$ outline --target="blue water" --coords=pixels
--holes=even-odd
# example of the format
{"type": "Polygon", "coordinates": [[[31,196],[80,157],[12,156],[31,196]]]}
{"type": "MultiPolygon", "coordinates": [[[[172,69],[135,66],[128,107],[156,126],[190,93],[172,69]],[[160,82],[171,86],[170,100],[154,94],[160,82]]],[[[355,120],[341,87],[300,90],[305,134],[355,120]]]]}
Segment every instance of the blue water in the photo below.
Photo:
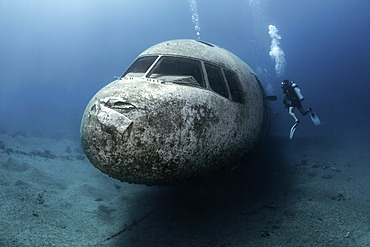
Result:
{"type": "Polygon", "coordinates": [[[45,136],[61,136],[71,138],[78,138],[80,121],[85,107],[93,95],[106,84],[114,80],[113,76],[120,76],[139,53],[158,42],[174,39],[201,39],[226,48],[240,57],[256,71],[259,67],[263,72],[261,79],[270,92],[278,96],[278,101],[271,104],[273,110],[272,125],[275,132],[286,132],[292,122],[283,106],[280,85],[282,79],[296,80],[305,96],[304,107],[314,107],[323,124],[316,128],[307,117],[298,116],[304,120],[299,133],[323,135],[336,135],[353,131],[369,132],[370,109],[369,104],[370,35],[368,31],[370,2],[365,0],[242,0],[225,1],[203,0],[196,1],[196,13],[190,7],[190,1],[157,0],[135,1],[94,1],[0,0],[0,31],[1,35],[0,50],[0,128],[8,132],[20,130],[45,136]],[[268,33],[270,24],[278,28],[281,38],[279,46],[284,51],[286,63],[285,71],[279,76],[275,70],[275,63],[269,55],[271,39],[268,33]],[[195,13],[199,18],[196,23],[192,17],[195,13]]]}
{"type": "Polygon", "coordinates": [[[0,211],[1,217],[0,246],[64,246],[370,246],[369,219],[369,195],[370,79],[370,0],[97,0],[0,0],[0,137],[0,211]],[[269,94],[278,96],[278,101],[271,103],[271,136],[244,167],[236,166],[229,170],[184,188],[147,187],[123,183],[109,178],[89,164],[79,147],[80,122],[86,106],[96,92],[122,74],[140,53],[155,44],[171,39],[199,39],[221,46],[243,59],[259,76],[269,94]],[[309,117],[296,113],[301,122],[295,132],[293,141],[289,140],[289,130],[293,123],[284,107],[280,84],[283,79],[296,80],[305,98],[302,106],[314,108],[323,124],[315,127],[309,117]],[[269,55],[273,40],[269,33],[270,24],[277,28],[279,55],[274,59],[269,55]],[[285,58],[279,71],[275,70],[277,60],[285,58]]]}

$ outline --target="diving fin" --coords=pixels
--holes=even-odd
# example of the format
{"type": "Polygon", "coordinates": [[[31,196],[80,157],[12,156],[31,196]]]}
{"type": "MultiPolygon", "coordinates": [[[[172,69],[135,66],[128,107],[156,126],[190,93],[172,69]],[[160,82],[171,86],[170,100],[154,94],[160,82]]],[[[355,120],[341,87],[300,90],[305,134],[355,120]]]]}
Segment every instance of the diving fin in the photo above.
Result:
{"type": "Polygon", "coordinates": [[[312,121],[315,125],[316,126],[320,125],[321,123],[321,122],[317,115],[316,114],[313,110],[314,109],[311,109],[310,114],[310,116],[312,121]]]}
{"type": "Polygon", "coordinates": [[[298,121],[291,127],[290,134],[289,138],[292,139],[298,124],[299,124],[299,121],[298,121]]]}

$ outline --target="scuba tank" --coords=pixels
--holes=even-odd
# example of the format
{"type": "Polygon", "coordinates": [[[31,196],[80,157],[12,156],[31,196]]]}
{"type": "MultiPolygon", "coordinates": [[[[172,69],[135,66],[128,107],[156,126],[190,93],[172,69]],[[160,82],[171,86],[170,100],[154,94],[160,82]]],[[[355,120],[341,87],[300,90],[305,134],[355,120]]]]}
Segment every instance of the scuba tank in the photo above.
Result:
{"type": "Polygon", "coordinates": [[[299,89],[297,84],[293,81],[291,81],[291,85],[294,91],[294,92],[299,100],[302,101],[305,99],[302,93],[301,94],[301,90],[299,89]]]}

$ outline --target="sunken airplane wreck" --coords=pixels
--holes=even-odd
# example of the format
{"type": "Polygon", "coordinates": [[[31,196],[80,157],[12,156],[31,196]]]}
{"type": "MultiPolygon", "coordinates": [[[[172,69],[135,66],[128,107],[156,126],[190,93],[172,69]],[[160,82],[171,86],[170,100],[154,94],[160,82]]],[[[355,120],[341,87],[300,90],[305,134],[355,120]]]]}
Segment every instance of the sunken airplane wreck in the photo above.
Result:
{"type": "Polygon", "coordinates": [[[248,65],[228,51],[212,44],[197,40],[173,40],[158,44],[141,53],[138,57],[121,77],[101,89],[91,100],[87,106],[82,119],[80,134],[83,148],[90,162],[97,168],[108,175],[125,182],[152,185],[170,184],[202,175],[232,164],[242,156],[248,153],[263,136],[267,129],[269,114],[265,93],[260,81],[248,65]]]}

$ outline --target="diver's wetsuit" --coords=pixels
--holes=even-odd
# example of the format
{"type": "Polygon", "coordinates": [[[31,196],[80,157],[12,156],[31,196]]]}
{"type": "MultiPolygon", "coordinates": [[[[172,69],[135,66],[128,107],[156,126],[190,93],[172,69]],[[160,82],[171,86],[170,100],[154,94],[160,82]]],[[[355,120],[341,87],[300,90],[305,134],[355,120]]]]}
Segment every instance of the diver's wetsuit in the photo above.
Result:
{"type": "Polygon", "coordinates": [[[295,108],[299,108],[298,109],[304,117],[306,115],[310,112],[310,108],[309,110],[304,110],[303,106],[302,106],[301,102],[297,97],[292,86],[288,83],[285,83],[282,88],[283,90],[284,98],[283,102],[286,107],[289,108],[289,115],[297,122],[299,122],[298,118],[297,118],[293,112],[295,108]]]}

